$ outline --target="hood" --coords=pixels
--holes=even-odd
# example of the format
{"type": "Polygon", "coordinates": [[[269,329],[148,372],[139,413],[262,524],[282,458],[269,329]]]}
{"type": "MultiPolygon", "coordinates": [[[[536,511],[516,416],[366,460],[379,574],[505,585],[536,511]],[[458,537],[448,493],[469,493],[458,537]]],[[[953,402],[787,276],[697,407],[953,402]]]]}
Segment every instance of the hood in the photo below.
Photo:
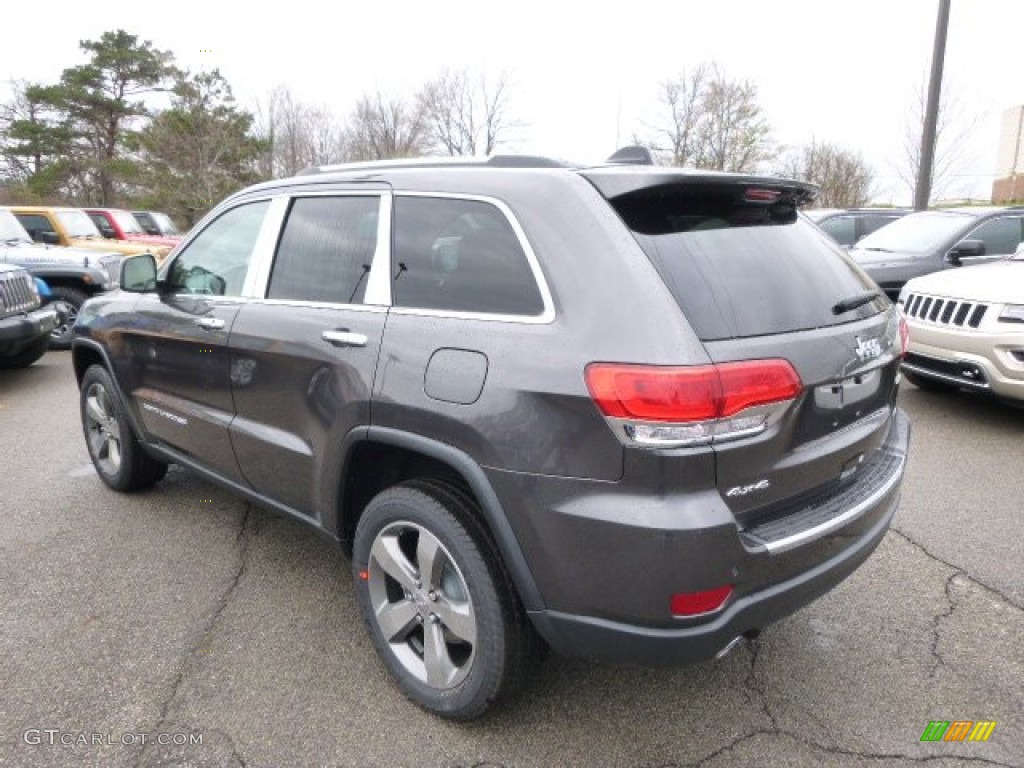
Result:
{"type": "Polygon", "coordinates": [[[992,303],[1024,303],[1024,261],[1017,259],[982,265],[947,269],[910,280],[906,285],[906,291],[950,298],[992,303]]]}
{"type": "Polygon", "coordinates": [[[120,258],[123,254],[114,249],[95,247],[58,246],[30,243],[19,243],[4,246],[0,246],[0,251],[4,251],[12,260],[28,259],[34,262],[42,262],[65,263],[69,262],[84,263],[84,259],[90,259],[92,264],[106,256],[115,256],[120,258]]]}
{"type": "Polygon", "coordinates": [[[165,246],[149,245],[142,243],[106,239],[70,238],[72,246],[93,251],[101,250],[126,255],[135,255],[145,253],[151,253],[157,256],[165,255],[170,249],[165,246]]]}
{"type": "Polygon", "coordinates": [[[848,254],[861,266],[886,266],[890,264],[904,263],[927,255],[902,251],[886,251],[866,250],[861,248],[853,247],[848,250],[848,254]]]}

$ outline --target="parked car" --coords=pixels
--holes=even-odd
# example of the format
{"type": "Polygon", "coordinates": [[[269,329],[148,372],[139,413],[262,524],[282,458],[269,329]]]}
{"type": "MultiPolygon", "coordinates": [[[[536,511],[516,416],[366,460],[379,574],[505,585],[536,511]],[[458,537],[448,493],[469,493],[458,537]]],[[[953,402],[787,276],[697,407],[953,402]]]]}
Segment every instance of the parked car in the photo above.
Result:
{"type": "Polygon", "coordinates": [[[124,255],[135,255],[143,253],[151,253],[158,259],[163,259],[171,249],[168,245],[150,245],[104,238],[90,218],[83,210],[72,208],[35,206],[11,206],[9,209],[18,219],[34,241],[49,245],[72,246],[109,252],[114,251],[124,255]]]}
{"type": "Polygon", "coordinates": [[[31,275],[21,267],[0,263],[0,368],[4,369],[28,367],[44,355],[48,347],[50,334],[57,321],[56,311],[49,307],[42,307],[37,288],[31,275]]]}
{"type": "Polygon", "coordinates": [[[1023,247],[1011,259],[962,271],[944,271],[913,279],[904,286],[899,301],[910,331],[909,351],[903,364],[904,373],[911,382],[924,389],[937,390],[970,389],[1020,403],[1024,401],[1024,251],[1023,247]]]}
{"type": "Polygon", "coordinates": [[[145,232],[151,235],[156,235],[180,237],[182,234],[172,219],[165,213],[154,211],[132,211],[132,213],[145,232]]]}
{"type": "Polygon", "coordinates": [[[807,216],[842,246],[849,248],[868,235],[910,213],[910,209],[890,208],[831,209],[819,208],[803,211],[807,216]]]}
{"type": "Polygon", "coordinates": [[[35,277],[46,281],[48,295],[45,302],[57,311],[58,322],[52,330],[51,349],[69,349],[71,344],[71,330],[83,303],[91,296],[117,287],[122,255],[116,252],[74,247],[47,246],[34,244],[28,233],[10,211],[0,208],[0,262],[23,267],[35,277]]]}
{"type": "Polygon", "coordinates": [[[918,212],[906,216],[861,240],[850,250],[850,254],[889,295],[895,298],[907,281],[915,277],[953,267],[973,265],[1004,259],[1014,253],[1024,239],[1024,207],[966,207],[918,212]]]}
{"type": "Polygon", "coordinates": [[[96,225],[102,236],[106,238],[143,244],[149,246],[160,246],[170,250],[180,242],[180,236],[151,235],[144,230],[133,214],[126,210],[107,208],[86,208],[85,211],[96,225]]]}
{"type": "Polygon", "coordinates": [[[634,663],[691,663],[715,657],[827,591],[856,569],[883,538],[897,506],[910,428],[895,399],[904,337],[899,314],[868,277],[796,212],[817,190],[799,181],[621,164],[581,169],[545,159],[515,156],[329,167],[248,188],[224,201],[193,229],[163,268],[144,255],[123,262],[122,292],[90,299],[75,326],[74,357],[85,439],[98,476],[114,490],[131,491],[158,483],[171,461],[183,464],[256,502],[310,524],[350,553],[356,595],[373,644],[406,696],[434,713],[454,719],[473,718],[520,678],[541,638],[559,653],[634,663]]]}

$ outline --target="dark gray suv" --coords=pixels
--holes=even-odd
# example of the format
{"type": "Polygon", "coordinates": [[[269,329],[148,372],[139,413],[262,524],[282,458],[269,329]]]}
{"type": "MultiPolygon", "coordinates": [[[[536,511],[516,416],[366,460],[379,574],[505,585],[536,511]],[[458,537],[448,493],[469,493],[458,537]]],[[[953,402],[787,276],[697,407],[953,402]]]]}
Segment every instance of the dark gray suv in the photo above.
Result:
{"type": "Polygon", "coordinates": [[[385,163],[327,168],[245,189],[202,220],[159,273],[146,255],[124,262],[121,292],[88,301],[75,326],[74,356],[85,436],[95,467],[106,485],[125,492],[153,485],[173,461],[221,483],[255,502],[313,525],[348,551],[362,614],[382,660],[411,700],[447,718],[470,719],[511,686],[542,647],[596,659],[653,664],[708,660],[831,589],[865,560],[885,534],[897,506],[909,436],[908,422],[895,403],[905,337],[898,312],[863,272],[796,211],[816,190],[800,182],[629,165],[573,167],[538,158],[498,157],[483,161],[385,163]]]}

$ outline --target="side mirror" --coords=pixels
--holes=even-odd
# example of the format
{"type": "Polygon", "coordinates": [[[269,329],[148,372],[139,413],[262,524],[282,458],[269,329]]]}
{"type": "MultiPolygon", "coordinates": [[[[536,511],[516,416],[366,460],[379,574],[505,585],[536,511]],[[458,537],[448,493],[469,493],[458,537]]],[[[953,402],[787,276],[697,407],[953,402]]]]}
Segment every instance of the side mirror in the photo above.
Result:
{"type": "Polygon", "coordinates": [[[121,262],[120,283],[122,290],[129,292],[145,293],[156,290],[157,284],[157,273],[155,257],[151,254],[147,253],[126,258],[121,262]]]}
{"type": "Polygon", "coordinates": [[[59,235],[56,232],[48,230],[42,230],[34,233],[33,239],[37,242],[50,245],[59,245],[60,241],[59,235]]]}
{"type": "Polygon", "coordinates": [[[986,252],[984,241],[978,240],[963,240],[952,248],[947,255],[947,261],[952,264],[958,266],[962,264],[962,259],[984,256],[986,252]]]}

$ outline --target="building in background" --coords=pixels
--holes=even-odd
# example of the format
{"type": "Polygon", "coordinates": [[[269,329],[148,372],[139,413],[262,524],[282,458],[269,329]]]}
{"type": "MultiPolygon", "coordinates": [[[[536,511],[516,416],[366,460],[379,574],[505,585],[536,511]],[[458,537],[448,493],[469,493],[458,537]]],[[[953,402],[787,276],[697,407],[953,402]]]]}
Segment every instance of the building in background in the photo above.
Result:
{"type": "Polygon", "coordinates": [[[1004,111],[996,162],[996,179],[993,183],[992,202],[998,204],[1014,201],[1019,202],[1024,201],[1024,104],[1004,111]]]}

